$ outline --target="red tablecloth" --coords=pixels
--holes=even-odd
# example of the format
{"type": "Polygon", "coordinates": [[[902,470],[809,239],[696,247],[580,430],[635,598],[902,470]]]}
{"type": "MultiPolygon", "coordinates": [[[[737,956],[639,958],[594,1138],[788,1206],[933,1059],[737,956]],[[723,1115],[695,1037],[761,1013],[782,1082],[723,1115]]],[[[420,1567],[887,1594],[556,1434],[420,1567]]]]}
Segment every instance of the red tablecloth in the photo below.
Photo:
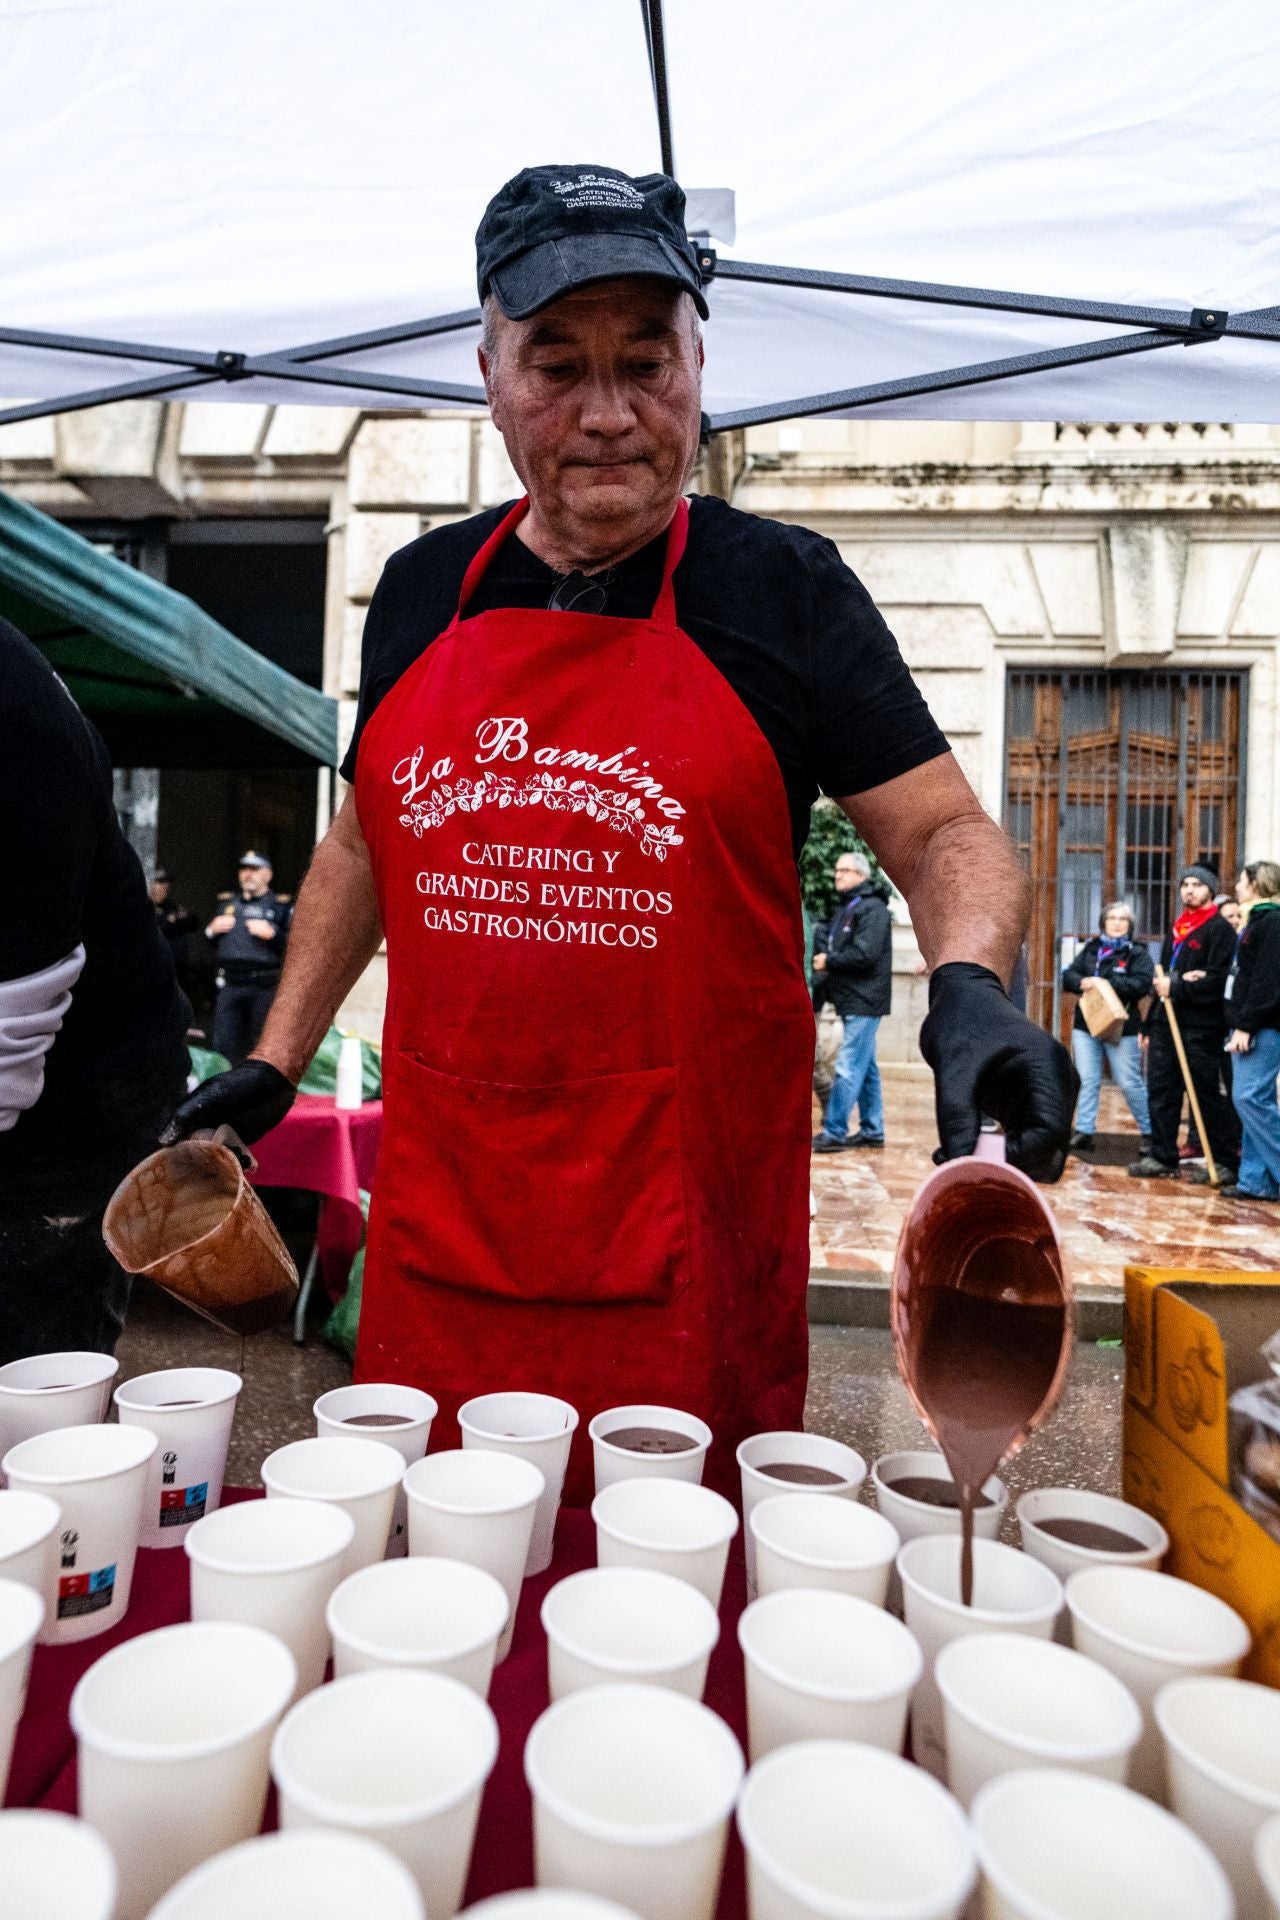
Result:
{"type": "Polygon", "coordinates": [[[336,1298],[343,1290],[364,1230],[359,1191],[371,1189],[382,1126],[382,1101],[371,1101],[354,1110],[338,1109],[332,1096],[301,1094],[283,1121],[254,1144],[252,1151],[259,1165],[251,1178],[254,1185],[293,1187],[319,1193],[323,1199],[316,1240],[322,1278],[329,1294],[336,1298]]]}
{"type": "MultiPolygon", "coordinates": [[[[547,1572],[524,1583],[511,1652],[495,1671],[490,1698],[501,1732],[498,1760],[484,1796],[466,1902],[533,1883],[532,1815],[523,1769],[523,1750],[532,1723],[548,1703],[545,1640],[538,1615],[545,1592],[560,1578],[595,1563],[594,1529],[586,1511],[565,1509],[560,1515],[553,1564],[547,1572]]],[[[68,1646],[36,1648],[26,1709],[18,1730],[6,1804],[76,1811],[75,1751],[66,1710],[80,1675],[105,1651],[129,1636],[189,1617],[188,1562],[182,1549],[140,1550],[129,1612],[112,1632],[68,1646]]],[[[734,1542],[721,1609],[721,1637],[710,1664],[706,1703],[726,1720],[745,1747],[745,1704],[741,1657],[736,1638],[737,1619],[746,1600],[740,1542],[734,1542]]],[[[717,1920],[745,1920],[745,1885],[740,1845],[732,1831],[717,1920]]],[[[228,1488],[226,1501],[255,1496],[228,1488]]],[[[268,1803],[267,1827],[274,1825],[274,1804],[268,1803]]]]}

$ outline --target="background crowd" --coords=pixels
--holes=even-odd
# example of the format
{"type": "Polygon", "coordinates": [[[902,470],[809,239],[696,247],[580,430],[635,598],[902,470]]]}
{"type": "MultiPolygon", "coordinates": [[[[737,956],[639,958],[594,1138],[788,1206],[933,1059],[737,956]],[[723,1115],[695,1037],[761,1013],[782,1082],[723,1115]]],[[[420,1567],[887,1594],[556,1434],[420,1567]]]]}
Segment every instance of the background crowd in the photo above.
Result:
{"type": "Polygon", "coordinates": [[[1105,907],[1099,929],[1062,973],[1062,989],[1077,997],[1071,1047],[1081,1082],[1072,1148],[1083,1155],[1093,1149],[1104,1060],[1127,1102],[1141,1137],[1141,1153],[1128,1170],[1136,1178],[1210,1181],[1206,1144],[1223,1192],[1232,1197],[1273,1202],[1280,1198],[1280,882],[1280,864],[1260,860],[1241,869],[1232,900],[1221,892],[1217,873],[1191,864],[1181,879],[1179,910],[1165,936],[1158,965],[1134,935],[1134,914],[1123,900],[1105,907]],[[1192,1112],[1186,1140],[1178,1139],[1193,1088],[1205,1138],[1192,1112]]]}

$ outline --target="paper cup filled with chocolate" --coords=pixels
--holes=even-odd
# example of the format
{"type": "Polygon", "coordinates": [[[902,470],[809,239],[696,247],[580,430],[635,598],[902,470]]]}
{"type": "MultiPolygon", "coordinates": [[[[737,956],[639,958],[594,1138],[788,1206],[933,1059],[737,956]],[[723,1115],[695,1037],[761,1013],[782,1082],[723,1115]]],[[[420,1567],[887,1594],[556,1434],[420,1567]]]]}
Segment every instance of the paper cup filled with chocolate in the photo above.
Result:
{"type": "Polygon", "coordinates": [[[1161,1524],[1137,1507],[1114,1497],[1075,1488],[1046,1488],[1027,1492],[1015,1504],[1023,1549],[1047,1565],[1064,1581],[1085,1566],[1116,1564],[1144,1568],[1159,1568],[1169,1547],[1169,1536],[1161,1524]]]}
{"type": "Polygon", "coordinates": [[[713,1437],[710,1427],[697,1416],[676,1409],[653,1405],[628,1405],[602,1411],[591,1420],[588,1430],[593,1446],[596,1493],[619,1480],[656,1477],[700,1482],[706,1455],[713,1437]]]}

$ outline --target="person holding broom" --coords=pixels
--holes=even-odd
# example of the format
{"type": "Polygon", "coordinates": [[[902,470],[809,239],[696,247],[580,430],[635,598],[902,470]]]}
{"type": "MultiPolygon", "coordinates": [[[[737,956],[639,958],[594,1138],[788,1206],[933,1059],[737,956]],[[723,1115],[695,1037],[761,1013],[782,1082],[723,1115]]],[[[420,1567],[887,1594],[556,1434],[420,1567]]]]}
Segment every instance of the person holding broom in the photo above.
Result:
{"type": "Polygon", "coordinates": [[[1205,865],[1191,864],[1185,868],[1180,885],[1181,910],[1164,940],[1144,1035],[1148,1052],[1148,1089],[1151,1147],[1127,1169],[1131,1178],[1176,1179],[1179,1169],[1177,1137],[1184,1095],[1184,1078],[1169,1008],[1183,1044],[1189,1084],[1185,1091],[1194,1092],[1219,1181],[1234,1182],[1239,1164],[1241,1131],[1237,1115],[1221,1084],[1220,1064],[1226,1033],[1224,990],[1235,947],[1233,930],[1217,911],[1218,875],[1205,865]]]}

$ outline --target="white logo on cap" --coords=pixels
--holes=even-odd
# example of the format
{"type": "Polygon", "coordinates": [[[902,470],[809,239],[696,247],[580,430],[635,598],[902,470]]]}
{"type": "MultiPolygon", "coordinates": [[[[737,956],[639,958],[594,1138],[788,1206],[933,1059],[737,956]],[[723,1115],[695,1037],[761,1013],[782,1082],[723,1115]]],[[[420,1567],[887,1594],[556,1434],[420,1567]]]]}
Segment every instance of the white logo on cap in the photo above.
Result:
{"type": "Polygon", "coordinates": [[[644,196],[628,182],[609,176],[585,173],[574,180],[557,180],[552,182],[553,190],[564,197],[566,207],[574,209],[594,206],[623,208],[630,210],[644,205],[644,196]]]}

